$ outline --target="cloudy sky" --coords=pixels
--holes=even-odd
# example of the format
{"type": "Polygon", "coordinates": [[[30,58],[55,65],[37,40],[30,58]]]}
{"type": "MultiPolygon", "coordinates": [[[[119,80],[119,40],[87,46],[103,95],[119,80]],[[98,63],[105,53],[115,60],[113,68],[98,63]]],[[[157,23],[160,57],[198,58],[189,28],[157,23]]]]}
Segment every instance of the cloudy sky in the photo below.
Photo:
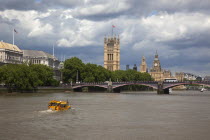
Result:
{"type": "Polygon", "coordinates": [[[142,56],[145,55],[148,66],[151,67],[157,49],[162,68],[176,72],[188,72],[203,76],[210,75],[210,0],[118,0],[0,0],[0,39],[5,42],[12,43],[12,32],[14,27],[18,32],[15,36],[15,44],[22,49],[28,49],[41,50],[52,54],[52,46],[55,45],[56,57],[61,60],[75,56],[80,58],[86,63],[88,62],[103,65],[103,37],[111,35],[111,31],[112,25],[115,25],[114,34],[119,35],[121,43],[121,69],[125,69],[125,65],[129,64],[131,68],[135,64],[140,65],[142,56]]]}

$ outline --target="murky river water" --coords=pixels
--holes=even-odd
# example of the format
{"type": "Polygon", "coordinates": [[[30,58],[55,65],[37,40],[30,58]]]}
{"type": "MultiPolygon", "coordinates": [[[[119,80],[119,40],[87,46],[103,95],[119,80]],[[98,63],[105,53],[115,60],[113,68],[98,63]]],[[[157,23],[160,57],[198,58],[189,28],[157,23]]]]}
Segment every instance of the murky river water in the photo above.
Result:
{"type": "Polygon", "coordinates": [[[112,93],[67,93],[21,94],[10,96],[0,95],[0,139],[3,140],[206,140],[210,139],[210,91],[203,93],[196,91],[179,91],[169,95],[157,95],[154,93],[112,93]],[[67,111],[55,112],[46,111],[48,101],[53,100],[64,100],[69,99],[73,109],[67,111]]]}

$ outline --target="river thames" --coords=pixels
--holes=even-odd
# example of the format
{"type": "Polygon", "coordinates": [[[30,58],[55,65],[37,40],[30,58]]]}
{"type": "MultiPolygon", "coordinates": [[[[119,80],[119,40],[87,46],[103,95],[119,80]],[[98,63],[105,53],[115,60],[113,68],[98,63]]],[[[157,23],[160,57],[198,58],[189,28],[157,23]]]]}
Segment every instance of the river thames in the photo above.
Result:
{"type": "Polygon", "coordinates": [[[141,140],[205,140],[210,139],[210,90],[203,93],[196,91],[176,91],[169,95],[156,95],[155,92],[127,93],[43,93],[29,94],[0,95],[0,139],[3,140],[141,140]],[[48,101],[55,100],[69,100],[72,106],[71,110],[56,112],[48,111],[47,108],[48,101]]]}

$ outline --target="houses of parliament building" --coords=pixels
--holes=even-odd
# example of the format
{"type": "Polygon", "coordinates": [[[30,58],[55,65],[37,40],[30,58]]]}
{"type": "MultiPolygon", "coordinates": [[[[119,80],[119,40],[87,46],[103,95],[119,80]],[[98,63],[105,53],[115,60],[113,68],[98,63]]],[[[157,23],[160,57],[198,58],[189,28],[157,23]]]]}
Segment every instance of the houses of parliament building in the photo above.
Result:
{"type": "Polygon", "coordinates": [[[104,68],[105,68],[111,71],[120,70],[120,40],[118,36],[118,38],[114,36],[115,37],[105,37],[104,40],[104,68]]]}
{"type": "MultiPolygon", "coordinates": [[[[155,56],[152,67],[150,70],[150,72],[149,72],[152,77],[152,79],[153,77],[155,81],[164,81],[164,79],[171,78],[172,78],[172,76],[171,71],[167,70],[163,70],[161,67],[160,61],[158,57],[157,50],[155,56]]],[[[148,72],[146,61],[144,55],[142,58],[142,62],[140,66],[140,72],[148,72]]]]}
{"type": "MultiPolygon", "coordinates": [[[[105,37],[104,40],[104,68],[105,68],[111,71],[120,70],[120,41],[119,37],[111,36],[113,37],[105,37]]],[[[162,81],[167,78],[171,78],[172,76],[170,71],[164,70],[161,67],[161,65],[158,57],[157,50],[156,52],[152,67],[149,72],[152,77],[156,81],[162,81]]],[[[148,72],[148,70],[145,57],[143,55],[142,60],[142,62],[140,66],[140,72],[148,72]]]]}

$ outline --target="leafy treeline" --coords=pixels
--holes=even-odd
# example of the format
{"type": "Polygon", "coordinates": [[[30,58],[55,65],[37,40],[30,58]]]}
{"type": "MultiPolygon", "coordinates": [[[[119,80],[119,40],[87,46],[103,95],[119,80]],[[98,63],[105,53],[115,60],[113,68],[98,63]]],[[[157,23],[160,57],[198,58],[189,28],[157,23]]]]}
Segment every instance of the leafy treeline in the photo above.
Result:
{"type": "Polygon", "coordinates": [[[64,62],[63,77],[64,82],[67,83],[71,82],[76,82],[77,72],[78,74],[78,80],[82,82],[102,82],[109,81],[111,78],[111,81],[115,82],[128,81],[151,81],[153,80],[149,74],[147,73],[141,73],[134,70],[129,70],[125,71],[123,70],[119,70],[112,72],[108,70],[101,66],[94,64],[89,64],[91,63],[84,64],[81,60],[76,57],[74,57],[69,59],[68,59],[64,62]]]}
{"type": "MultiPolygon", "coordinates": [[[[28,65],[24,64],[7,64],[9,65],[4,65],[0,67],[0,83],[5,85],[7,87],[8,91],[9,92],[16,91],[20,92],[31,91],[36,91],[37,87],[40,86],[55,86],[59,85],[59,81],[56,81],[53,77],[53,69],[47,66],[39,64],[32,64],[28,65]]],[[[153,80],[149,74],[147,73],[142,73],[132,70],[128,70],[126,71],[120,70],[112,72],[99,65],[89,63],[85,64],[79,59],[75,57],[68,59],[64,62],[64,69],[62,69],[63,75],[63,79],[64,83],[76,82],[77,72],[78,74],[78,80],[81,82],[103,82],[108,81],[110,80],[114,82],[129,81],[149,81],[153,80]]]]}
{"type": "Polygon", "coordinates": [[[58,82],[57,81],[53,79],[53,70],[49,67],[44,65],[38,64],[34,65],[18,64],[9,64],[0,67],[0,82],[6,85],[8,92],[17,91],[21,92],[28,91],[34,91],[36,90],[38,86],[49,86],[58,84],[58,82]]]}

